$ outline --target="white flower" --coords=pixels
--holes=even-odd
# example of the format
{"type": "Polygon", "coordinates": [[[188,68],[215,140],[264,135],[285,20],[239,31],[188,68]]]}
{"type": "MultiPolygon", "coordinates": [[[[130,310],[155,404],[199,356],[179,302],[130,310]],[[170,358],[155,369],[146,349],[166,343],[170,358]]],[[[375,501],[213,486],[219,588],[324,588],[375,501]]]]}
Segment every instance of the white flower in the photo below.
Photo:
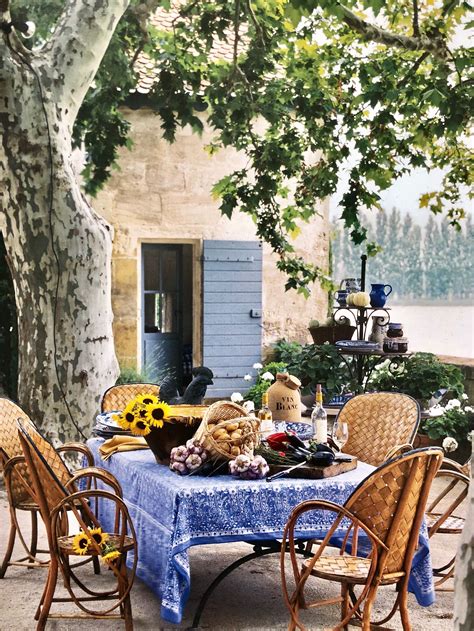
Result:
{"type": "Polygon", "coordinates": [[[250,381],[252,380],[252,376],[249,374],[245,374],[243,378],[246,381],[250,381]]]}
{"type": "Polygon", "coordinates": [[[430,417],[437,417],[442,416],[445,412],[445,408],[437,404],[428,410],[428,413],[430,417]]]}
{"type": "Polygon", "coordinates": [[[464,411],[467,412],[474,412],[474,407],[470,406],[465,406],[464,411]]]}
{"type": "Polygon", "coordinates": [[[466,400],[464,401],[468,400],[468,395],[465,393],[464,392],[461,396],[462,400],[466,400]]]}
{"type": "Polygon", "coordinates": [[[257,362],[255,363],[254,363],[252,367],[254,368],[252,369],[259,370],[263,368],[263,365],[261,363],[257,362]]]}
{"type": "Polygon", "coordinates": [[[231,396],[231,401],[235,403],[238,403],[243,401],[243,398],[242,394],[238,392],[234,392],[231,396]]]}
{"type": "Polygon", "coordinates": [[[473,442],[473,436],[474,432],[472,431],[467,434],[467,437],[466,437],[469,442],[473,442]]]}
{"type": "Polygon", "coordinates": [[[461,402],[457,399],[450,399],[447,403],[445,407],[446,410],[450,410],[456,408],[460,408],[461,406],[461,402]]]}
{"type": "Polygon", "coordinates": [[[270,372],[268,371],[264,373],[261,376],[262,379],[268,381],[273,381],[274,379],[274,375],[270,372]]]}
{"type": "Polygon", "coordinates": [[[454,438],[450,437],[446,437],[443,441],[442,446],[445,452],[449,452],[454,451],[458,448],[458,443],[454,438]]]}

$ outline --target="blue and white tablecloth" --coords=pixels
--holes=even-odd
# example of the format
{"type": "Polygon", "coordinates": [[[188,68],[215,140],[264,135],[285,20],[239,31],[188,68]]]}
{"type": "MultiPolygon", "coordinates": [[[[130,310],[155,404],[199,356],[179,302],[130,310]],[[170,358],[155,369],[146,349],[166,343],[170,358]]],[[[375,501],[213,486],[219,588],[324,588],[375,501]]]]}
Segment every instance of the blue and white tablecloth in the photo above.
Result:
{"type": "MultiPolygon", "coordinates": [[[[284,527],[290,513],[295,506],[305,500],[318,498],[342,504],[357,486],[374,468],[361,462],[357,469],[326,480],[284,479],[269,483],[264,480],[246,481],[235,479],[228,475],[211,477],[188,476],[180,477],[164,466],[157,463],[149,450],[118,453],[103,463],[97,450],[103,439],[90,439],[88,444],[92,451],[96,464],[111,471],[122,485],[124,498],[135,526],[138,542],[138,561],[137,574],[161,600],[161,615],[164,621],[179,623],[190,591],[190,570],[188,552],[189,546],[237,541],[269,540],[281,538],[284,527]]],[[[431,564],[425,526],[420,535],[420,545],[413,562],[409,589],[414,592],[420,605],[429,606],[434,600],[431,564]]],[[[313,511],[304,515],[297,534],[300,538],[321,537],[331,525],[335,515],[327,511],[319,512],[313,511]]],[[[112,519],[103,514],[104,527],[112,529],[112,519]]]]}

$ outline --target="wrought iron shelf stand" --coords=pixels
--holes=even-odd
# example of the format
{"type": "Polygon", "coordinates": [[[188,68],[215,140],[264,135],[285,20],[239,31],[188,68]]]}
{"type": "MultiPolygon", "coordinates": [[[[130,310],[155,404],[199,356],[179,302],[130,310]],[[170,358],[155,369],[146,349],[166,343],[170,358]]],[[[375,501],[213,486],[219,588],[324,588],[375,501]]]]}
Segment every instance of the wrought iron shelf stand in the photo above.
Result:
{"type": "MultiPolygon", "coordinates": [[[[382,350],[346,349],[337,349],[348,368],[352,378],[356,380],[359,387],[364,390],[375,367],[387,359],[390,359],[389,370],[396,370],[403,362],[403,358],[410,355],[406,353],[402,354],[386,353],[382,350]],[[345,356],[353,357],[353,361],[349,362],[345,356]]],[[[336,306],[333,310],[333,315],[335,322],[342,324],[348,321],[356,327],[358,341],[366,341],[368,323],[373,316],[380,318],[379,323],[384,326],[390,324],[390,307],[362,307],[336,306]]],[[[365,291],[366,279],[366,269],[367,255],[361,255],[361,291],[365,291]]]]}

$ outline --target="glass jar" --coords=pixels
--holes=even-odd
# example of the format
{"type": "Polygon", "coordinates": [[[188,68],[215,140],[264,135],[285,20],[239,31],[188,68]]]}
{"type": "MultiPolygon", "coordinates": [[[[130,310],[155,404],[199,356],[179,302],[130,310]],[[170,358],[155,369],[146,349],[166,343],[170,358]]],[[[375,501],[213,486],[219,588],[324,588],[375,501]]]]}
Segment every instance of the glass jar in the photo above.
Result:
{"type": "Polygon", "coordinates": [[[408,352],[408,339],[404,337],[391,338],[385,337],[383,344],[383,350],[385,353],[402,354],[408,352]]]}
{"type": "Polygon", "coordinates": [[[403,331],[402,324],[400,323],[388,323],[387,337],[392,338],[396,338],[403,337],[403,331]]]}

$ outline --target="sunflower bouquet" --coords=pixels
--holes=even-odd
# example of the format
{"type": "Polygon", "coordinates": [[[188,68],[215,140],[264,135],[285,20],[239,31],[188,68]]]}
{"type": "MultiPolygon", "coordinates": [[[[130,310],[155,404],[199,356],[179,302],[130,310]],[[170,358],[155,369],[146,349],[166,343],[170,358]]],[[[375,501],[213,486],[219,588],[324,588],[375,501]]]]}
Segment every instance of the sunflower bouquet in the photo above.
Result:
{"type": "Polygon", "coordinates": [[[159,400],[156,396],[147,394],[145,395],[139,395],[130,401],[122,412],[112,417],[122,428],[137,436],[146,436],[151,432],[153,427],[162,428],[164,424],[170,416],[171,412],[171,407],[166,403],[159,400]]]}
{"type": "Polygon", "coordinates": [[[73,551],[80,556],[85,555],[90,549],[95,550],[97,545],[100,548],[102,561],[107,564],[118,558],[121,554],[111,542],[108,533],[102,531],[101,527],[88,530],[87,533],[82,530],[74,536],[72,543],[73,551]]]}

